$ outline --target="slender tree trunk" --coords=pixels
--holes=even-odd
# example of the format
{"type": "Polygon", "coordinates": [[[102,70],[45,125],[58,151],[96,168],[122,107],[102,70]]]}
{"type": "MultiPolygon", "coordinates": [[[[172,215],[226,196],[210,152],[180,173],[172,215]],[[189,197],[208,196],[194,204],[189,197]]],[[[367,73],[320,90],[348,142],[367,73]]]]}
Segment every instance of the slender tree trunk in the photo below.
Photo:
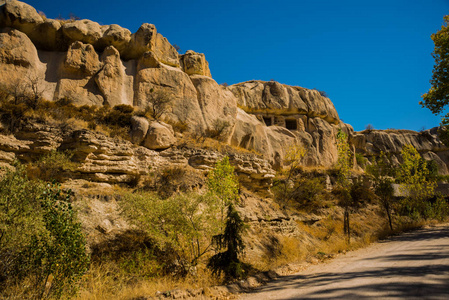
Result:
{"type": "Polygon", "coordinates": [[[387,201],[389,200],[384,200],[384,205],[387,215],[389,223],[390,229],[393,230],[392,221],[391,213],[389,205],[387,201]]]}
{"type": "Polygon", "coordinates": [[[348,243],[350,243],[350,227],[349,210],[349,206],[345,206],[344,217],[344,232],[347,236],[348,240],[348,243]]]}

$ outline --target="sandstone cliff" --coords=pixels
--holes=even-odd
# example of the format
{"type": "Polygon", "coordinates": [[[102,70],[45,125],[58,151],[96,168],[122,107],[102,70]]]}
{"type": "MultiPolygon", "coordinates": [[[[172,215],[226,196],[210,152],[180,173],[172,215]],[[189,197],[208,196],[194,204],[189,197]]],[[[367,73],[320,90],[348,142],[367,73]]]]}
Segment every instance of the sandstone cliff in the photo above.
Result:
{"type": "MultiPolygon", "coordinates": [[[[117,25],[101,25],[91,20],[54,20],[43,17],[32,7],[20,1],[9,1],[0,6],[0,88],[10,91],[28,90],[49,100],[67,98],[77,105],[106,105],[113,106],[125,104],[144,109],[149,106],[154,95],[162,93],[171,99],[171,105],[162,118],[168,122],[186,124],[188,130],[203,133],[216,129],[217,123],[226,125],[222,138],[224,142],[260,153],[276,168],[280,167],[289,144],[302,143],[308,150],[304,165],[332,167],[337,158],[335,135],[340,128],[349,134],[356,151],[369,158],[383,150],[397,155],[403,145],[411,143],[428,159],[436,160],[442,173],[447,173],[448,149],[438,139],[436,131],[419,132],[399,132],[377,131],[354,133],[351,126],[342,122],[332,102],[315,90],[281,84],[277,82],[250,81],[226,87],[219,85],[213,80],[204,54],[188,51],[182,55],[160,34],[152,24],[144,24],[134,33],[117,25]]],[[[171,126],[155,125],[151,128],[135,119],[133,133],[140,132],[132,137],[133,142],[151,149],[167,149],[176,142],[171,126]],[[158,139],[159,131],[164,137],[158,139]]]]}

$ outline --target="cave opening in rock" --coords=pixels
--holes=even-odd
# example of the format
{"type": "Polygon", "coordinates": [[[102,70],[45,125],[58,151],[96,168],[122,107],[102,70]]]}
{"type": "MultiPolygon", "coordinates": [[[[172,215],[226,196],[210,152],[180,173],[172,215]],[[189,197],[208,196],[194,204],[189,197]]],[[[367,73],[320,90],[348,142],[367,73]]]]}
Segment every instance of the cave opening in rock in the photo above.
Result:
{"type": "Polygon", "coordinates": [[[296,119],[286,119],[285,121],[286,127],[287,129],[292,130],[297,130],[298,128],[297,122],[296,119]]]}
{"type": "Polygon", "coordinates": [[[263,117],[264,122],[266,125],[267,126],[272,126],[272,118],[270,117],[263,117]]]}

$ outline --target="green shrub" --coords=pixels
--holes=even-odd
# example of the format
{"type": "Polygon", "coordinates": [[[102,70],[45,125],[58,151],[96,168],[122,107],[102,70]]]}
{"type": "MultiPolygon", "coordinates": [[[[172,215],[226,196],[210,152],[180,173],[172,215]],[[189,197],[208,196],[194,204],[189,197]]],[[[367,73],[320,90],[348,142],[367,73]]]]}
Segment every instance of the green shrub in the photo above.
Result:
{"type": "Polygon", "coordinates": [[[72,172],[76,170],[77,164],[71,161],[73,155],[69,152],[62,152],[54,150],[47,154],[43,156],[37,161],[28,168],[29,169],[28,173],[30,177],[40,179],[46,181],[52,181],[54,180],[60,182],[67,176],[67,172],[72,172]]]}
{"type": "Polygon", "coordinates": [[[77,221],[75,213],[70,203],[70,192],[65,193],[57,186],[49,185],[40,198],[43,214],[43,221],[46,230],[32,236],[29,245],[20,253],[21,259],[21,270],[22,276],[31,279],[34,290],[40,298],[50,298],[48,297],[60,298],[63,294],[70,295],[74,294],[77,290],[77,284],[83,274],[87,271],[89,264],[89,257],[86,253],[86,242],[81,229],[81,224],[77,221]]]}
{"type": "Polygon", "coordinates": [[[71,295],[76,291],[77,283],[83,273],[87,270],[89,261],[85,247],[85,240],[75,214],[69,201],[69,193],[64,193],[56,186],[49,185],[45,188],[42,183],[28,179],[24,167],[16,164],[16,170],[7,172],[0,182],[0,296],[7,298],[16,293],[13,286],[21,286],[20,291],[24,298],[59,298],[63,295],[71,295]]]}
{"type": "Polygon", "coordinates": [[[164,273],[185,276],[189,271],[191,266],[196,265],[201,257],[209,251],[212,237],[216,234],[221,226],[218,216],[218,208],[213,198],[192,194],[178,194],[166,199],[160,199],[157,195],[145,192],[125,193],[120,202],[123,213],[134,225],[145,233],[152,242],[152,247],[165,255],[164,273]]]}
{"type": "Polygon", "coordinates": [[[6,284],[4,281],[8,279],[14,279],[17,274],[18,260],[18,254],[24,247],[30,243],[30,236],[38,233],[44,230],[44,225],[42,219],[42,209],[38,199],[44,190],[44,185],[36,181],[27,180],[25,168],[21,165],[15,164],[15,170],[8,170],[0,181],[0,291],[2,285],[6,284]]]}

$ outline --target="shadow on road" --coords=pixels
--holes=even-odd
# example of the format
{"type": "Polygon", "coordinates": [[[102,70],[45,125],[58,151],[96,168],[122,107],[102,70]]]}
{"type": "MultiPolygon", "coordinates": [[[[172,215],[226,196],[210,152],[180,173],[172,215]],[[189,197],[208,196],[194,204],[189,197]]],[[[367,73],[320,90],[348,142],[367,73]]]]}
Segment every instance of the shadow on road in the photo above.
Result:
{"type": "Polygon", "coordinates": [[[264,292],[271,291],[273,295],[282,290],[293,289],[301,289],[301,296],[289,297],[280,297],[275,299],[335,299],[376,298],[381,295],[400,299],[449,299],[449,228],[443,230],[421,230],[412,234],[394,237],[382,243],[393,242],[412,242],[410,247],[406,247],[398,253],[402,254],[395,253],[359,259],[354,261],[362,266],[360,272],[356,269],[350,272],[320,273],[309,275],[294,275],[282,277],[273,284],[261,288],[264,292]],[[421,245],[425,242],[432,245],[421,245]],[[364,260],[368,267],[364,268],[364,260]]]}

